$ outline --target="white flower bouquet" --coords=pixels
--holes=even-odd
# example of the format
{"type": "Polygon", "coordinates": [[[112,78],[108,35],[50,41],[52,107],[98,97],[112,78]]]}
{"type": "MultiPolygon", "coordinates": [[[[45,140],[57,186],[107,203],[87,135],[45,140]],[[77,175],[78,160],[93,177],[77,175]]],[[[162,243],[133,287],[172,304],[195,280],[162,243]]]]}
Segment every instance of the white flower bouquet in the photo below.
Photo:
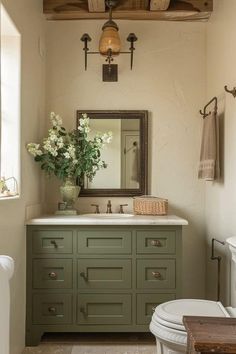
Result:
{"type": "Polygon", "coordinates": [[[89,118],[85,113],[79,120],[79,125],[78,129],[67,132],[63,126],[61,117],[53,112],[49,115],[53,127],[48,132],[48,136],[43,140],[42,144],[34,143],[27,144],[27,151],[34,156],[34,161],[41,163],[41,169],[44,170],[49,175],[53,174],[61,180],[64,181],[69,178],[78,178],[82,185],[85,176],[90,180],[92,180],[98,170],[107,167],[106,163],[101,158],[101,154],[100,150],[104,147],[104,145],[110,142],[112,138],[112,133],[109,132],[102,134],[97,133],[93,139],[89,139],[88,135],[90,131],[89,122],[89,118]]]}

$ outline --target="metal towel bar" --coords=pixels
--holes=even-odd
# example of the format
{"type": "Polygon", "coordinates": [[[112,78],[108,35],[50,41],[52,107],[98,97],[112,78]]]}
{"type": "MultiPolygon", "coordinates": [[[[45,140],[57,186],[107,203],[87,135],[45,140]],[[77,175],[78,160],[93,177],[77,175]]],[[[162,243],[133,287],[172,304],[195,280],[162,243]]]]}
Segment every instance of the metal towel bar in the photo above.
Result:
{"type": "Polygon", "coordinates": [[[221,262],[221,256],[215,256],[215,242],[217,242],[221,244],[221,245],[225,245],[225,242],[218,240],[214,238],[212,238],[211,255],[211,260],[217,260],[217,301],[220,301],[220,280],[221,262]]]}

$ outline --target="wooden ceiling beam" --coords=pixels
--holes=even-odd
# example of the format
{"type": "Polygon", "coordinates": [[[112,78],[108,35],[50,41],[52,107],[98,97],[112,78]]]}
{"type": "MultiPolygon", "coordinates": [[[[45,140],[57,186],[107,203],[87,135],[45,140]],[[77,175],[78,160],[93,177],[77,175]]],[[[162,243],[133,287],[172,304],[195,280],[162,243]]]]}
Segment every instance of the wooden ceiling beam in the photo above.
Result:
{"type": "MultiPolygon", "coordinates": [[[[204,21],[208,20],[213,10],[213,0],[171,0],[168,10],[164,11],[149,11],[149,0],[122,0],[119,6],[114,9],[113,14],[113,19],[140,20],[150,20],[173,21],[204,21]]],[[[104,19],[104,20],[108,18],[108,12],[95,12],[95,10],[101,8],[103,0],[89,0],[91,3],[91,13],[89,10],[88,0],[44,0],[44,12],[48,20],[61,20],[104,19]]]]}
{"type": "Polygon", "coordinates": [[[168,10],[173,11],[188,11],[207,12],[212,12],[213,10],[213,0],[171,0],[170,3],[168,10]]]}
{"type": "Polygon", "coordinates": [[[145,10],[149,10],[149,0],[122,0],[118,1],[117,5],[114,9],[113,12],[118,11],[128,11],[145,10]]]}
{"type": "MultiPolygon", "coordinates": [[[[160,13],[161,12],[141,11],[136,11],[135,12],[125,11],[121,12],[117,12],[113,18],[119,20],[143,20],[176,21],[207,21],[210,17],[211,13],[207,12],[195,13],[197,12],[173,12],[169,11],[160,13]]],[[[47,14],[47,20],[84,20],[101,19],[105,20],[109,17],[105,17],[103,13],[91,13],[85,12],[79,11],[81,12],[71,12],[52,14],[47,14]]]]}
{"type": "Polygon", "coordinates": [[[165,4],[166,2],[166,7],[169,4],[166,11],[177,11],[196,12],[212,12],[213,10],[213,2],[212,0],[208,1],[194,0],[171,0],[170,2],[167,0],[150,0],[150,10],[153,11],[159,11],[160,4],[165,4]]]}
{"type": "Polygon", "coordinates": [[[166,11],[168,8],[170,4],[170,0],[150,0],[150,10],[153,11],[166,11]]]}
{"type": "Polygon", "coordinates": [[[88,0],[88,6],[89,12],[105,12],[105,0],[88,0]]]}

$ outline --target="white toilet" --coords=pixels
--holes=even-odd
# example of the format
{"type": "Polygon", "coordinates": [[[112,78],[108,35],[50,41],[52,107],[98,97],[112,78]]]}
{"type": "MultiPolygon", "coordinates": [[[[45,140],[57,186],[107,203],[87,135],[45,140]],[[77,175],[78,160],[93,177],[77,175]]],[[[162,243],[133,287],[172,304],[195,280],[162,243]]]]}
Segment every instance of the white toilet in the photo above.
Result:
{"type": "MultiPolygon", "coordinates": [[[[150,331],[156,336],[157,350],[157,354],[179,354],[186,353],[187,341],[187,334],[182,321],[183,316],[197,316],[236,317],[236,308],[230,307],[225,308],[220,302],[192,299],[181,299],[164,303],[156,307],[150,325],[150,331]]],[[[236,237],[233,237],[226,240],[229,246],[232,255],[231,276],[231,305],[236,307],[236,289],[235,285],[236,277],[236,237]]]]}
{"type": "Polygon", "coordinates": [[[14,270],[14,262],[12,258],[4,255],[0,255],[0,354],[9,354],[9,343],[10,327],[9,329],[10,321],[10,290],[9,281],[13,274],[14,270]]]}

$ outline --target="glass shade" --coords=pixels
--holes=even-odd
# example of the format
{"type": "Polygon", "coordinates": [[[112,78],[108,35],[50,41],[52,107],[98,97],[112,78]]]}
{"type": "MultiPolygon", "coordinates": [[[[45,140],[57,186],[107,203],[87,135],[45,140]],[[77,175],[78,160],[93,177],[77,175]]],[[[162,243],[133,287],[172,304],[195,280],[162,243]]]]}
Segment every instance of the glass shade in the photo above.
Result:
{"type": "Polygon", "coordinates": [[[112,27],[105,27],[101,36],[99,43],[99,51],[101,55],[107,56],[110,50],[112,51],[112,55],[119,55],[121,48],[121,43],[118,31],[116,28],[112,27]]]}

